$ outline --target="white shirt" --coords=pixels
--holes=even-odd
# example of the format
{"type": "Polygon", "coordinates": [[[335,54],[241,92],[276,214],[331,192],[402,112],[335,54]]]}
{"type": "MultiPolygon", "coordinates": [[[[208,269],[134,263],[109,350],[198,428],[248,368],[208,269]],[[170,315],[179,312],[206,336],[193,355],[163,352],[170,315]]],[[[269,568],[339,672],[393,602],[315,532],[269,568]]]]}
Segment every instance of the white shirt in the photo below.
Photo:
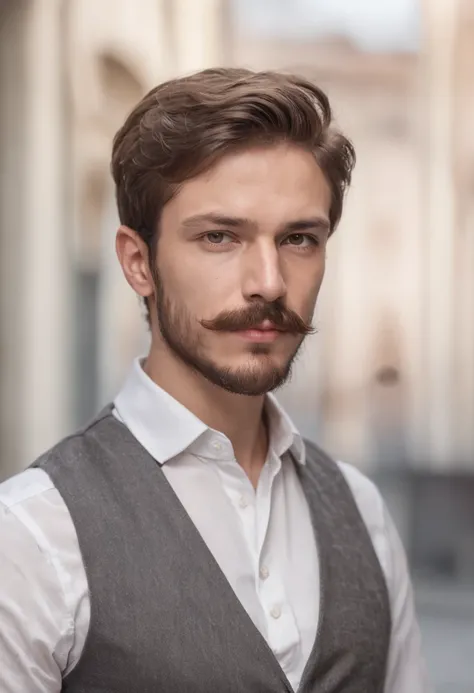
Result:
{"type": "MultiPolygon", "coordinates": [[[[319,615],[319,563],[307,503],[293,463],[287,454],[290,449],[297,464],[305,464],[304,445],[296,429],[272,396],[267,397],[270,436],[269,451],[256,491],[234,457],[232,445],[224,435],[209,428],[149,379],[136,359],[124,387],[115,401],[115,413],[159,464],[250,617],[268,643],[296,691],[315,638],[319,615]]],[[[60,693],[62,677],[73,669],[81,654],[89,626],[90,610],[87,581],[74,526],[63,500],[44,471],[30,468],[0,485],[0,693],[60,693]]],[[[414,612],[412,591],[402,544],[375,485],[353,467],[340,463],[371,537],[387,582],[392,614],[392,630],[385,693],[429,693],[420,651],[420,638],[414,612]]]]}

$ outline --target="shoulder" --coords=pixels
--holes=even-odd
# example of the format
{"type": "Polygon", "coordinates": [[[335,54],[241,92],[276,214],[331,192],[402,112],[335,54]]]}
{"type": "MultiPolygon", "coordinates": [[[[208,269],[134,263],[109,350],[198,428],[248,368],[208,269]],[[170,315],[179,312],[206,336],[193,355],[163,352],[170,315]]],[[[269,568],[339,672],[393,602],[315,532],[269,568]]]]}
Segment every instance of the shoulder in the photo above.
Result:
{"type": "Polygon", "coordinates": [[[360,513],[368,530],[378,558],[386,577],[389,590],[393,599],[399,588],[400,582],[407,580],[408,570],[405,551],[397,529],[381,493],[373,481],[352,465],[338,461],[338,466],[343,474],[350,488],[360,513]]]}
{"type": "Polygon", "coordinates": [[[376,525],[380,527],[384,526],[386,518],[386,508],[381,494],[375,483],[366,475],[360,470],[354,466],[345,462],[339,461],[336,464],[343,475],[349,487],[357,505],[366,523],[371,527],[376,525]]]}
{"type": "Polygon", "coordinates": [[[386,511],[382,497],[376,485],[362,472],[353,465],[333,459],[321,448],[311,441],[305,440],[306,456],[306,463],[311,469],[321,468],[334,475],[342,477],[346,483],[368,528],[380,527],[384,524],[386,511]]]}
{"type": "Polygon", "coordinates": [[[0,503],[7,509],[12,510],[17,507],[27,504],[29,500],[40,498],[51,491],[55,492],[54,486],[48,475],[42,469],[37,469],[29,468],[11,477],[0,484],[0,503]]]}
{"type": "Polygon", "coordinates": [[[14,566],[23,567],[30,582],[35,580],[35,576],[46,584],[46,581],[53,583],[66,602],[70,602],[72,593],[76,591],[71,589],[70,576],[81,572],[81,557],[75,528],[64,500],[45,471],[37,468],[29,468],[0,484],[0,552],[5,562],[9,561],[14,566]]]}
{"type": "Polygon", "coordinates": [[[310,441],[305,441],[307,453],[307,462],[310,466],[316,461],[331,474],[340,474],[345,481],[368,532],[377,556],[386,577],[388,580],[392,570],[394,543],[394,528],[389,516],[387,508],[380,492],[372,480],[356,467],[345,462],[334,460],[315,444],[310,441]]]}
{"type": "Polygon", "coordinates": [[[81,632],[75,632],[76,614],[85,622],[87,614],[87,584],[74,526],[62,498],[45,471],[37,468],[30,468],[0,484],[0,546],[2,582],[0,593],[0,608],[5,626],[10,634],[9,650],[0,648],[0,662],[9,673],[15,671],[19,681],[25,681],[25,689],[40,690],[39,681],[60,679],[60,671],[65,671],[74,653],[75,641],[80,645],[81,632]],[[40,662],[38,655],[40,645],[43,653],[40,662]]]}
{"type": "Polygon", "coordinates": [[[2,554],[16,552],[17,548],[12,537],[23,537],[23,560],[32,561],[38,564],[45,560],[55,567],[56,561],[51,558],[75,542],[75,531],[65,503],[48,474],[41,468],[30,468],[23,471],[0,484],[0,543],[2,554]]]}
{"type": "Polygon", "coordinates": [[[82,461],[97,454],[104,444],[104,432],[110,424],[117,426],[119,422],[112,414],[112,405],[107,405],[99,414],[82,428],[61,440],[35,460],[31,466],[33,468],[38,468],[46,471],[48,475],[52,477],[54,484],[56,480],[55,473],[57,469],[66,467],[70,469],[82,461]]]}

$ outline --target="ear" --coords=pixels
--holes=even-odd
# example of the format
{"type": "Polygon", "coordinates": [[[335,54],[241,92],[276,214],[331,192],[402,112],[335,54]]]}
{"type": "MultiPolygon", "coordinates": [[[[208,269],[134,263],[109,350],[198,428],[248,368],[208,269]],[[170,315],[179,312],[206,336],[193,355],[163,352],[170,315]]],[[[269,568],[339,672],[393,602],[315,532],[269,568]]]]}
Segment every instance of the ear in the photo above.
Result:
{"type": "Polygon", "coordinates": [[[128,283],[137,294],[144,298],[152,296],[154,292],[154,284],[149,262],[154,261],[151,257],[149,260],[148,246],[146,244],[135,231],[126,226],[120,226],[117,232],[116,239],[116,252],[125,277],[128,283]]]}

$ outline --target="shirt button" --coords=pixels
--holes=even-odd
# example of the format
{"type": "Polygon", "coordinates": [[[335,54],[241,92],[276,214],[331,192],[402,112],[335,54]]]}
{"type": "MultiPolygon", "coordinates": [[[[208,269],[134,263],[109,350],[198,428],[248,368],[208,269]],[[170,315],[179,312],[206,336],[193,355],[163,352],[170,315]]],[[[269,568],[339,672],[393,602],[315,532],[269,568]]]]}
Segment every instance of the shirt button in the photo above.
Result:
{"type": "Polygon", "coordinates": [[[222,450],[222,444],[218,442],[214,442],[213,444],[213,448],[218,451],[222,450]]]}
{"type": "Polygon", "coordinates": [[[263,567],[262,565],[259,572],[261,580],[266,580],[269,576],[269,570],[267,566],[263,565],[263,567]]]}
{"type": "Polygon", "coordinates": [[[270,613],[273,619],[279,619],[281,615],[281,607],[279,606],[274,606],[271,611],[270,613]]]}
{"type": "Polygon", "coordinates": [[[243,509],[244,509],[250,504],[245,496],[241,496],[239,500],[239,506],[243,509]]]}

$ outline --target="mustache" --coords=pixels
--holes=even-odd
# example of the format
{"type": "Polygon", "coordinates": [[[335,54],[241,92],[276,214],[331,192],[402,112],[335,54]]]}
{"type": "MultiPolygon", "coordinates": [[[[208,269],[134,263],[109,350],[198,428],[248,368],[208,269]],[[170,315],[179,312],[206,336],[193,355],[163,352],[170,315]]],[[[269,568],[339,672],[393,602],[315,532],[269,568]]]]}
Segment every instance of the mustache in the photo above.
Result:
{"type": "Polygon", "coordinates": [[[295,312],[279,302],[255,303],[245,308],[236,310],[223,312],[213,319],[200,321],[202,326],[213,331],[241,331],[256,328],[265,321],[271,322],[277,330],[297,335],[310,335],[316,332],[314,327],[295,312]]]}

